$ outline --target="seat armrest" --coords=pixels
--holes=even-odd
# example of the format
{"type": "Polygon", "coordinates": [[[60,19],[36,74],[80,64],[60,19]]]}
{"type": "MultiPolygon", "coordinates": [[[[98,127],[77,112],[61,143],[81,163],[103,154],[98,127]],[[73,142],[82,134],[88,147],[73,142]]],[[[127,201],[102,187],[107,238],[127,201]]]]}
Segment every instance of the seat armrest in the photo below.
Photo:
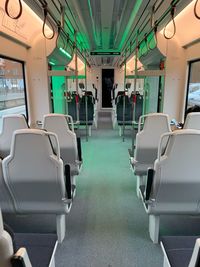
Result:
{"type": "Polygon", "coordinates": [[[20,248],[14,255],[11,259],[11,263],[12,267],[32,267],[32,265],[29,258],[27,251],[25,248],[20,248]]]}
{"type": "Polygon", "coordinates": [[[80,137],[77,137],[77,144],[78,156],[79,162],[82,162],[82,154],[81,141],[80,137]]]}
{"type": "Polygon", "coordinates": [[[70,166],[71,165],[67,164],[65,166],[65,182],[67,197],[67,199],[72,199],[72,192],[71,181],[70,166]]]}
{"type": "Polygon", "coordinates": [[[148,201],[149,200],[152,186],[153,183],[154,173],[155,172],[154,169],[148,169],[147,176],[147,181],[145,193],[145,201],[148,201]]]}

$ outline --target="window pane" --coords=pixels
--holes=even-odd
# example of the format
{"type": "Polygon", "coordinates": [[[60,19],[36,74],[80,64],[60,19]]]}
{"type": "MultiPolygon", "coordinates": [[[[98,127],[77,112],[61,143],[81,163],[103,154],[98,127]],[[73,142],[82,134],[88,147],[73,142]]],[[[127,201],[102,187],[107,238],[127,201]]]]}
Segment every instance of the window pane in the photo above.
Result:
{"type": "Polygon", "coordinates": [[[196,61],[198,62],[192,62],[190,68],[190,75],[188,91],[187,108],[187,109],[191,107],[196,105],[200,106],[200,61],[196,61]]]}
{"type": "Polygon", "coordinates": [[[23,114],[27,116],[25,104],[26,104],[25,97],[25,91],[23,69],[23,63],[13,60],[1,57],[0,58],[0,130],[2,126],[2,116],[6,114],[23,114]]]}

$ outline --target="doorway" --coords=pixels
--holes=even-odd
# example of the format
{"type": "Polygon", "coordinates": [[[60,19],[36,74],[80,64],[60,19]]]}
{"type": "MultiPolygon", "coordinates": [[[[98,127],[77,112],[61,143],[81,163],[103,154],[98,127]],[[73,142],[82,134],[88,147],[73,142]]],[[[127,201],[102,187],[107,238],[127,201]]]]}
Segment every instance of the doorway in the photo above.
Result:
{"type": "Polygon", "coordinates": [[[113,87],[114,79],[114,69],[102,69],[102,108],[110,108],[112,107],[111,96],[112,91],[113,87]]]}

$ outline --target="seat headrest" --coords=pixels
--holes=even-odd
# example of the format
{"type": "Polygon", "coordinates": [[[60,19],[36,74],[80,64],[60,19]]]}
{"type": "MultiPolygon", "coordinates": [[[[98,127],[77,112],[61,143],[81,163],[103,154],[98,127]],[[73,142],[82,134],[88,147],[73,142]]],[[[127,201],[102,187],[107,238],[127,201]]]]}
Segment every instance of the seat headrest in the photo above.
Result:
{"type": "Polygon", "coordinates": [[[167,146],[165,152],[165,154],[169,154],[169,153],[173,152],[174,156],[175,155],[175,153],[177,158],[180,153],[181,149],[187,145],[187,153],[188,155],[193,153],[194,147],[197,148],[199,145],[200,147],[200,130],[190,129],[184,129],[182,130],[178,130],[170,133],[166,133],[161,136],[159,145],[158,154],[158,160],[160,160],[162,151],[162,144],[164,141],[164,139],[166,143],[166,138],[168,138],[167,146]],[[198,138],[198,143],[197,141],[198,138]]]}
{"type": "Polygon", "coordinates": [[[17,150],[20,151],[21,155],[23,156],[27,153],[38,153],[38,148],[43,153],[54,154],[54,150],[58,158],[60,158],[60,151],[58,139],[56,134],[54,133],[38,129],[19,129],[21,130],[16,130],[13,135],[11,146],[11,150],[10,154],[13,155],[15,154],[17,150]],[[51,142],[49,137],[53,137],[55,142],[55,146],[53,151],[52,147],[51,142]]]}
{"type": "Polygon", "coordinates": [[[49,131],[53,131],[51,132],[58,131],[60,129],[65,130],[65,131],[69,130],[69,127],[66,116],[62,114],[46,114],[48,115],[44,115],[43,126],[43,128],[49,131]]]}
{"type": "Polygon", "coordinates": [[[8,131],[12,131],[13,129],[28,128],[28,125],[26,120],[24,116],[25,115],[17,114],[12,114],[7,115],[4,115],[2,118],[2,131],[6,132],[8,131]]]}
{"type": "Polygon", "coordinates": [[[185,123],[183,128],[186,129],[196,129],[200,130],[200,112],[191,112],[190,114],[189,112],[186,118],[185,123]]]}
{"type": "Polygon", "coordinates": [[[154,132],[157,128],[160,131],[163,127],[166,128],[166,132],[171,131],[169,120],[169,116],[167,114],[161,113],[151,113],[144,115],[140,116],[139,120],[139,124],[138,131],[138,133],[141,129],[142,120],[145,119],[144,124],[143,130],[147,130],[154,129],[154,132]]]}

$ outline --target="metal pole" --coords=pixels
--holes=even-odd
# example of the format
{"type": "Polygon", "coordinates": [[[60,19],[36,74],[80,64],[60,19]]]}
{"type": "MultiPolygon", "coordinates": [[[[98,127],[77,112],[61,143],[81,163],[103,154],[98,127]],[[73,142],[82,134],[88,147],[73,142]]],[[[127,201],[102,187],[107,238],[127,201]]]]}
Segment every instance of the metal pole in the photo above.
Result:
{"type": "Polygon", "coordinates": [[[87,88],[87,69],[86,60],[85,63],[85,102],[86,116],[86,141],[88,141],[88,103],[87,88]]]}
{"type": "Polygon", "coordinates": [[[126,50],[125,53],[125,62],[124,77],[124,89],[123,104],[123,134],[122,132],[123,138],[123,143],[125,140],[125,92],[126,78],[126,50]]]}
{"type": "Polygon", "coordinates": [[[138,52],[138,37],[136,38],[136,42],[135,59],[135,67],[134,84],[134,91],[133,108],[133,126],[132,130],[133,128],[132,137],[132,156],[134,156],[135,143],[136,131],[134,127],[135,120],[136,116],[136,93],[137,79],[137,75],[138,73],[137,68],[138,52]]]}
{"type": "MultiPolygon", "coordinates": [[[[77,42],[77,34],[75,31],[75,46],[76,44],[75,53],[75,76],[76,92],[77,98],[79,94],[78,87],[78,54],[76,40],[77,42]]],[[[79,123],[79,104],[76,98],[76,106],[77,120],[79,123]]]]}
{"type": "Polygon", "coordinates": [[[68,94],[68,79],[69,78],[65,77],[65,113],[68,114],[68,100],[67,102],[68,94]]]}

